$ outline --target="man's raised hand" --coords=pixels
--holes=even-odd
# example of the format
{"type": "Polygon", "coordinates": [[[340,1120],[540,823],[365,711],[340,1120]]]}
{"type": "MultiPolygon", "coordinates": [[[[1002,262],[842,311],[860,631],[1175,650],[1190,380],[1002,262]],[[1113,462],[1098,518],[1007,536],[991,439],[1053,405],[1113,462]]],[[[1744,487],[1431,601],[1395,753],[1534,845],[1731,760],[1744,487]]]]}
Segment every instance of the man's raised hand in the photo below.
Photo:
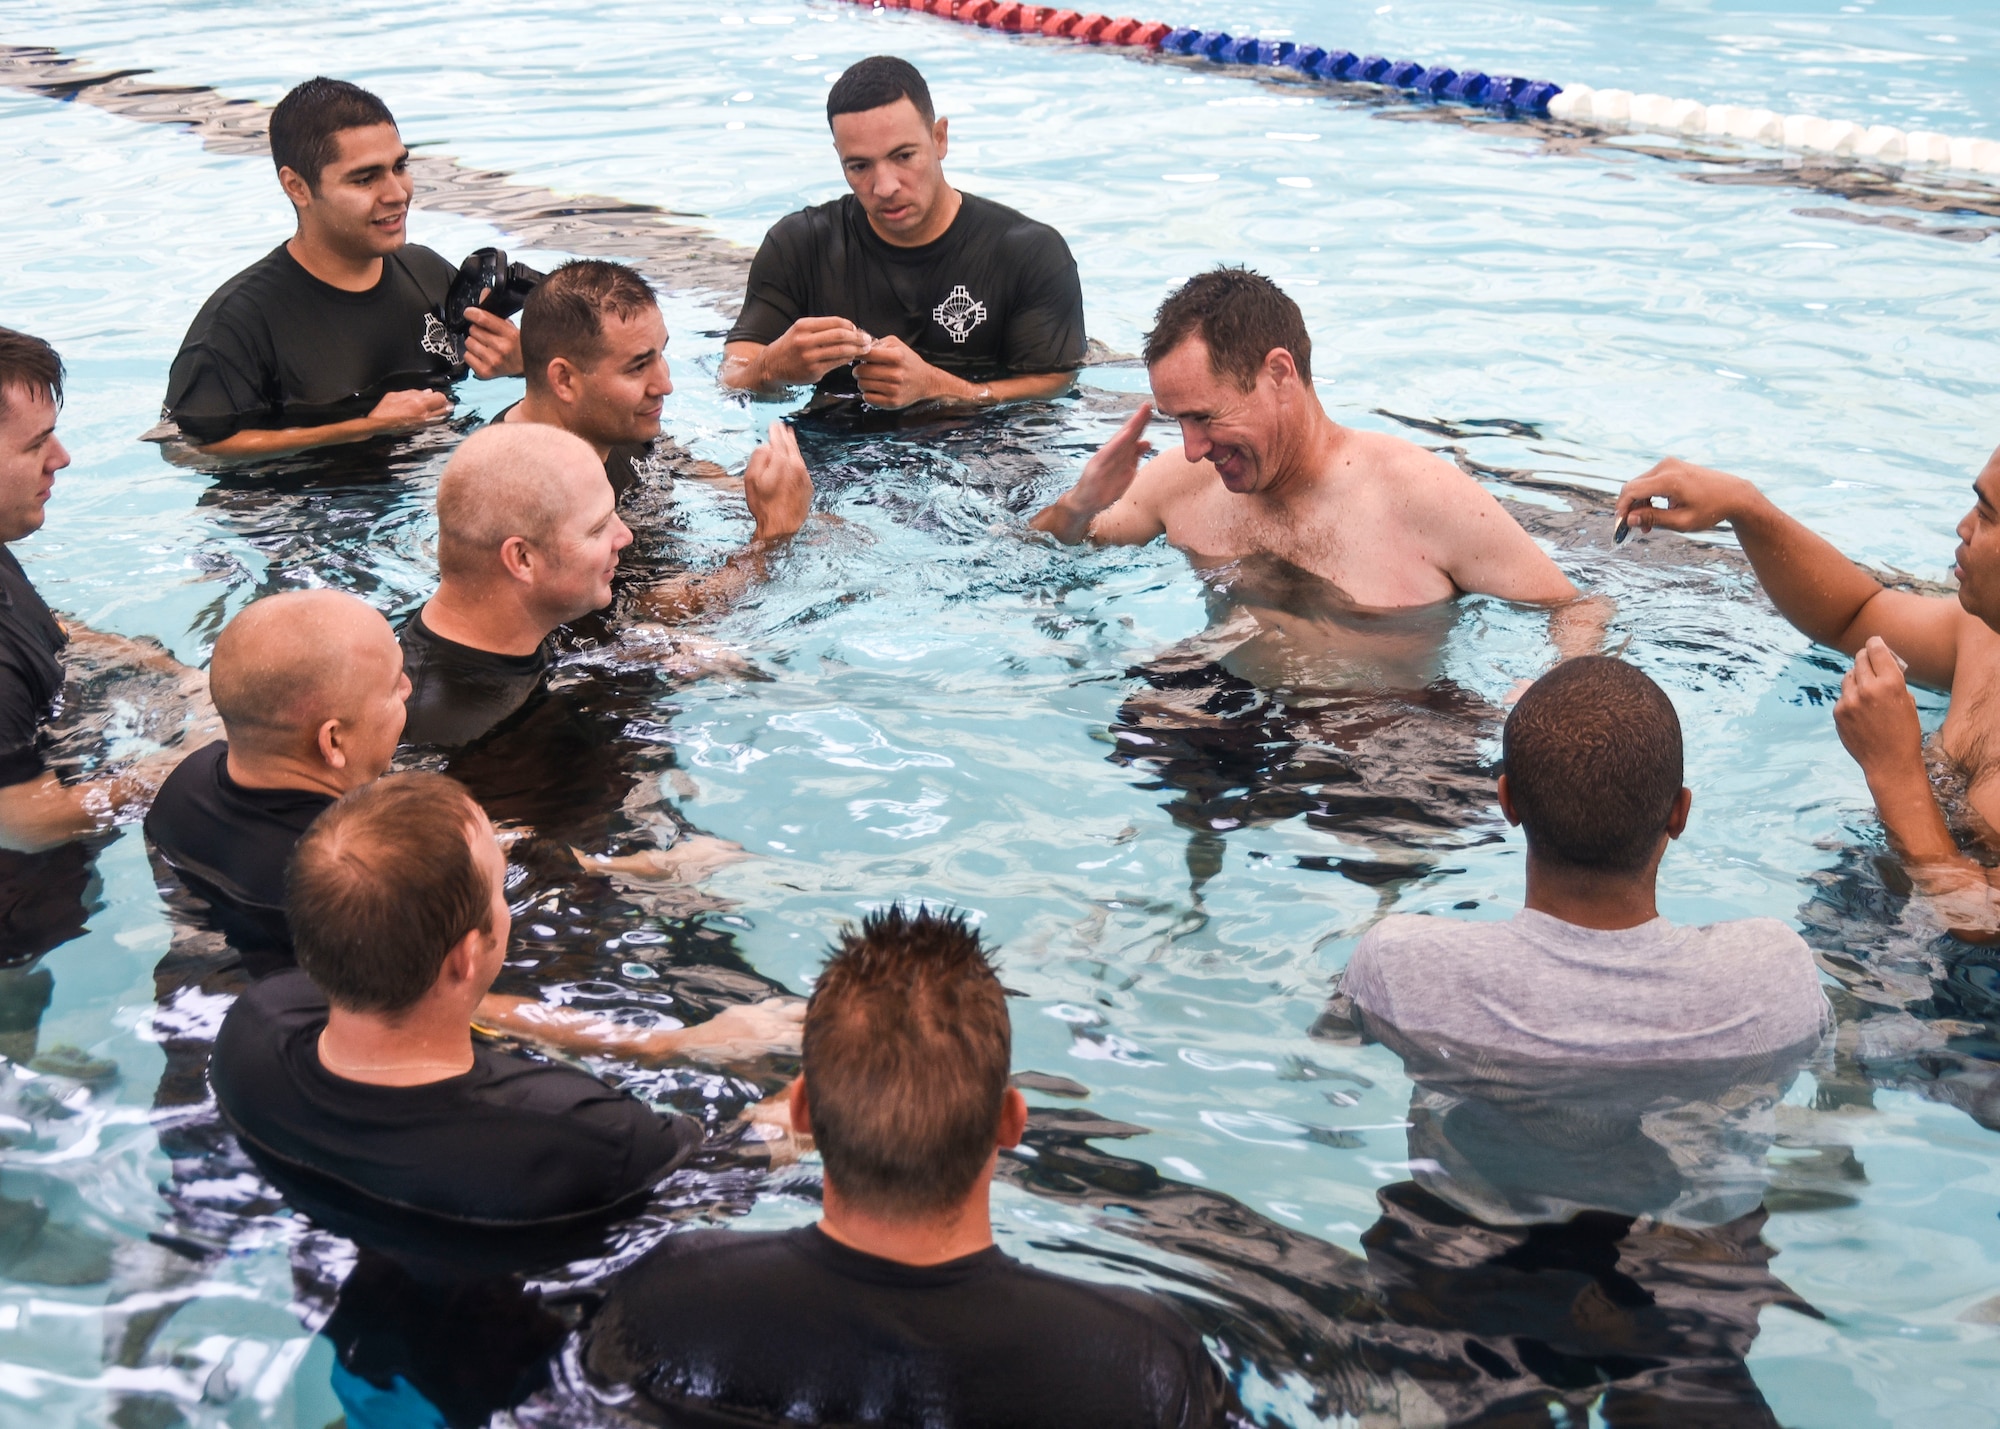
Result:
{"type": "Polygon", "coordinates": [[[1920,719],[1900,662],[1881,637],[1871,637],[1856,655],[1833,710],[1836,727],[1843,744],[1873,783],[1882,776],[1925,779],[1920,719]]]}
{"type": "Polygon", "coordinates": [[[1737,517],[1760,497],[1754,486],[1741,478],[1669,457],[1621,488],[1616,505],[1616,518],[1620,524],[1640,533],[1657,529],[1685,532],[1707,530],[1737,517]],[[1666,498],[1665,509],[1652,506],[1654,498],[1666,498]]]}
{"type": "Polygon", "coordinates": [[[796,320],[787,331],[762,351],[760,365],[765,386],[813,384],[833,369],[858,358],[868,351],[871,339],[847,319],[836,317],[809,317],[796,320]]]}
{"type": "Polygon", "coordinates": [[[751,454],[744,477],[745,496],[755,523],[754,540],[759,542],[787,538],[800,529],[810,512],[814,488],[791,427],[782,421],[772,422],[767,441],[751,454]]]}

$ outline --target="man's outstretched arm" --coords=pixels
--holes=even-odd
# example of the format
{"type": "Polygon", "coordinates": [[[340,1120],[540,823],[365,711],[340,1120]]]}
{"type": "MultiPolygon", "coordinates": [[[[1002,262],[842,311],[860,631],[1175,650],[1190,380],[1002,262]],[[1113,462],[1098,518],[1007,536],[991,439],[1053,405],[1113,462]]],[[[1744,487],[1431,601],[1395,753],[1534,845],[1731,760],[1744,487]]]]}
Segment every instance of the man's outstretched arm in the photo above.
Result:
{"type": "Polygon", "coordinates": [[[1948,689],[1954,678],[1961,611],[1956,601],[1889,590],[1825,540],[1782,511],[1746,479],[1669,458],[1626,485],[1619,494],[1616,516],[1635,530],[1702,531],[1729,522],[1767,594],[1787,620],[1814,641],[1853,655],[1876,636],[1908,663],[1910,677],[1927,686],[1948,689]],[[1666,498],[1664,510],[1651,506],[1653,498],[1666,498]]]}
{"type": "Polygon", "coordinates": [[[803,999],[774,999],[728,1007],[706,1022],[676,1029],[632,1027],[586,1011],[551,1005],[537,1000],[488,992],[475,1011],[475,1025],[578,1054],[602,1054],[656,1060],[690,1059],[707,1063],[738,1063],[769,1055],[797,1055],[805,1005],[803,999]]]}
{"type": "Polygon", "coordinates": [[[1031,528],[1049,533],[1064,544],[1077,544],[1090,536],[1102,544],[1143,545],[1164,533],[1164,524],[1155,512],[1132,498],[1131,489],[1139,473],[1141,461],[1154,451],[1144,434],[1153,410],[1150,403],[1142,403],[1114,437],[1089,460],[1076,485],[1030,520],[1031,528]]]}

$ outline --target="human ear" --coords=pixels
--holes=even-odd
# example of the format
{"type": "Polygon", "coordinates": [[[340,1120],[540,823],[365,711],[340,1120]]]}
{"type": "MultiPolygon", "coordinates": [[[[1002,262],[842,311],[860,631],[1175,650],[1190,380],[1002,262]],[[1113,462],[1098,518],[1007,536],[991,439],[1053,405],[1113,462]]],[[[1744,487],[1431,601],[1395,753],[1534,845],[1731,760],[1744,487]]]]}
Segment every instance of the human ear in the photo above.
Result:
{"type": "Polygon", "coordinates": [[[1276,385],[1281,387],[1298,378],[1296,362],[1290,352],[1283,348],[1274,348],[1267,354],[1264,365],[1266,373],[1276,385]]]}
{"type": "Polygon", "coordinates": [[[995,1144],[1002,1149],[1010,1149],[1019,1145],[1025,1133],[1028,1119],[1028,1109],[1022,1093],[1016,1088],[1010,1086],[1005,1092],[995,1144]]]}
{"type": "Polygon", "coordinates": [[[347,764],[347,758],[341,739],[340,720],[330,719],[321,724],[318,730],[316,742],[321,758],[331,769],[344,770],[347,764]]]}
{"type": "Polygon", "coordinates": [[[567,358],[557,357],[550,361],[547,368],[548,385],[552,393],[565,403],[574,404],[580,395],[577,369],[567,358]]]}
{"type": "Polygon", "coordinates": [[[1504,817],[1510,826],[1519,826],[1520,819],[1513,802],[1507,777],[1503,772],[1498,779],[1496,789],[1499,805],[1504,817]]]}
{"type": "Polygon", "coordinates": [[[312,197],[310,186],[303,177],[288,166],[280,168],[278,177],[281,187],[296,208],[303,209],[309,206],[312,197]]]}
{"type": "Polygon", "coordinates": [[[1676,796],[1667,826],[1667,834],[1670,839],[1678,839],[1684,832],[1687,826],[1691,808],[1692,794],[1689,788],[1683,787],[1676,796]]]}
{"type": "Polygon", "coordinates": [[[795,1135],[805,1137],[813,1136],[805,1076],[801,1074],[793,1080],[788,1089],[787,1097],[791,1127],[795,1135]]]}
{"type": "Polygon", "coordinates": [[[933,127],[933,141],[939,158],[943,159],[948,153],[948,119],[941,117],[935,120],[933,127]]]}
{"type": "Polygon", "coordinates": [[[513,536],[505,540],[500,549],[501,564],[511,577],[527,583],[533,583],[535,572],[533,549],[523,537],[513,536]]]}

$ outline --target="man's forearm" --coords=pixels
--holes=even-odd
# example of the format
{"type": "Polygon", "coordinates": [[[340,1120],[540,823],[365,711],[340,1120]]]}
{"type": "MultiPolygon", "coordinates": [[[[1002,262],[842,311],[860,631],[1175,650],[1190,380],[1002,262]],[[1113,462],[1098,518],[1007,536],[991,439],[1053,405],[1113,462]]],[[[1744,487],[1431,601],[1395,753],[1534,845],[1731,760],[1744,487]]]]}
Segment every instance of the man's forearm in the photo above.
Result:
{"type": "Polygon", "coordinates": [[[1551,607],[1549,613],[1549,638],[1563,660],[1602,653],[1609,624],[1617,609],[1616,602],[1608,596],[1593,594],[1578,597],[1551,607]]]}
{"type": "Polygon", "coordinates": [[[957,389],[946,394],[946,400],[971,405],[999,405],[1015,401],[1046,399],[1061,395],[1074,385],[1075,375],[1072,371],[1020,376],[995,380],[989,383],[975,383],[956,377],[950,379],[957,389]]]}
{"type": "Polygon", "coordinates": [[[1076,494],[1074,489],[1035,515],[1029,522],[1031,528],[1051,534],[1062,544],[1075,545],[1085,540],[1096,517],[1100,512],[1078,503],[1073,499],[1076,494]]]}
{"type": "Polygon", "coordinates": [[[739,343],[728,345],[720,377],[722,384],[730,389],[766,393],[780,390],[785,384],[774,382],[769,375],[765,358],[767,347],[761,344],[739,343]]]}
{"type": "Polygon", "coordinates": [[[325,446],[352,443],[381,434],[389,428],[371,418],[363,417],[321,426],[274,429],[244,429],[218,442],[199,446],[198,450],[206,455],[229,457],[257,457],[278,455],[325,446]]]}
{"type": "Polygon", "coordinates": [[[119,805],[130,802],[131,793],[120,779],[81,785],[64,785],[53,773],[45,772],[34,779],[0,789],[0,848],[27,853],[43,852],[97,832],[111,822],[119,805]]]}
{"type": "Polygon", "coordinates": [[[1882,591],[1881,585],[1829,542],[1778,508],[1759,492],[1741,512],[1731,513],[1730,522],[1766,593],[1788,621],[1816,642],[1847,650],[1843,639],[1866,604],[1882,591]]]}
{"type": "Polygon", "coordinates": [[[1949,830],[1920,758],[1893,766],[1863,770],[1884,827],[1899,857],[1913,864],[1944,864],[1964,859],[1949,830]]]}

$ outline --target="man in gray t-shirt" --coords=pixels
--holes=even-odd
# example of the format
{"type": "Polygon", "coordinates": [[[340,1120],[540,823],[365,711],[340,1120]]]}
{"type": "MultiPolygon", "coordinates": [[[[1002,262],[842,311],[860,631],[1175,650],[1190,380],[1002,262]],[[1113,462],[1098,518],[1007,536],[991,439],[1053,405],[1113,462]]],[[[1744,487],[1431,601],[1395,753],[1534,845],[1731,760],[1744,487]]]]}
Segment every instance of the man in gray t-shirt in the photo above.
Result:
{"type": "Polygon", "coordinates": [[[1762,1056],[1816,1040],[1831,1018],[1808,947],[1796,933],[1775,919],[1753,919],[1679,928],[1657,914],[1654,883],[1666,846],[1686,828],[1692,794],[1682,786],[1682,741],[1678,719],[1664,692],[1642,672],[1617,660],[1591,656],[1561,663],[1522,696],[1505,725],[1499,799],[1506,818],[1522,826],[1528,843],[1526,908],[1507,922],[1471,922],[1424,916],[1390,916],[1369,931],[1351,957],[1339,991],[1364,1024],[1394,1029],[1403,1039],[1440,1040],[1504,1057],[1572,1061],[1652,1062],[1762,1056]]]}

